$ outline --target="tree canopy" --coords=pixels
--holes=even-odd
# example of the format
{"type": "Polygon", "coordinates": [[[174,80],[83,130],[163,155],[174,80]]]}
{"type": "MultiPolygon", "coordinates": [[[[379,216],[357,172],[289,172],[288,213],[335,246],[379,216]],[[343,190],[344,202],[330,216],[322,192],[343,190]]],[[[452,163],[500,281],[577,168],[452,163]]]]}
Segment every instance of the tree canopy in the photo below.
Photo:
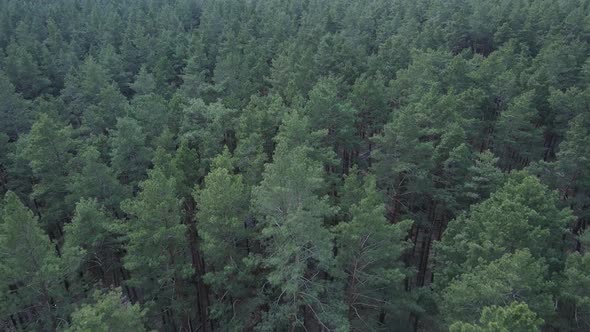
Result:
{"type": "Polygon", "coordinates": [[[590,331],[590,67],[590,0],[264,0],[181,0],[153,1],[65,0],[43,1],[0,0],[0,330],[5,331],[488,331],[590,331]]]}

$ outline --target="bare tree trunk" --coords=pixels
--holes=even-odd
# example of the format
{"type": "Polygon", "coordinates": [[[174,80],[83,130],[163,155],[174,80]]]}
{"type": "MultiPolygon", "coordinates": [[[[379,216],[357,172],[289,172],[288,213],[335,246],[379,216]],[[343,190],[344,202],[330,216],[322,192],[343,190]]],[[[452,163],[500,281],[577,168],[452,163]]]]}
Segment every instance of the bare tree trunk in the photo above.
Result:
{"type": "Polygon", "coordinates": [[[186,223],[188,227],[188,240],[192,263],[195,273],[193,281],[197,290],[198,307],[199,319],[200,320],[203,332],[208,332],[212,331],[212,323],[209,318],[208,314],[209,302],[209,291],[207,285],[203,282],[203,277],[206,272],[205,262],[199,249],[198,240],[198,234],[194,217],[195,211],[195,204],[192,199],[188,199],[185,204],[186,214],[186,223]]]}

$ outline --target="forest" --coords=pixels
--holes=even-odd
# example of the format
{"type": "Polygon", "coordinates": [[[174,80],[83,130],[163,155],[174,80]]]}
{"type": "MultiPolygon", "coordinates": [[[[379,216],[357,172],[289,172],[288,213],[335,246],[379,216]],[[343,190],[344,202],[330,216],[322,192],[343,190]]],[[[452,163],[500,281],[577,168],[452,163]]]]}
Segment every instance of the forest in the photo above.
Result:
{"type": "Polygon", "coordinates": [[[0,331],[81,332],[343,331],[434,331],[467,332],[590,331],[590,205],[590,0],[0,0],[0,331]]]}

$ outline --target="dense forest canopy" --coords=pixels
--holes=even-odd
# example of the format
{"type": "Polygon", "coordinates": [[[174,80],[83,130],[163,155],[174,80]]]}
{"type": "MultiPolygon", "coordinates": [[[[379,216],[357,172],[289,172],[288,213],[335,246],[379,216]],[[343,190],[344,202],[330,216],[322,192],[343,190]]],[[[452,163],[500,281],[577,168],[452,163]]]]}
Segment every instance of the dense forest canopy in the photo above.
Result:
{"type": "Polygon", "coordinates": [[[590,0],[127,0],[0,0],[0,331],[452,331],[457,332],[590,331],[590,232],[585,233],[590,217],[590,0]]]}

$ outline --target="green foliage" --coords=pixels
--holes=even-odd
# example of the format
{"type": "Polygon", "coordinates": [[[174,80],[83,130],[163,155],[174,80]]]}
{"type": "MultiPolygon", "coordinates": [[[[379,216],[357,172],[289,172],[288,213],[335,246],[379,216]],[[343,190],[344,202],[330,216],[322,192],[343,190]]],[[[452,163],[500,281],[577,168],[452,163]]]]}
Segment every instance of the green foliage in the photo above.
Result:
{"type": "Polygon", "coordinates": [[[478,325],[473,325],[468,323],[458,322],[453,323],[449,329],[452,332],[507,332],[511,331],[518,332],[522,332],[539,331],[542,324],[543,320],[537,317],[535,313],[531,311],[525,303],[512,302],[509,306],[499,307],[497,306],[485,307],[482,312],[478,325]]]}
{"type": "Polygon", "coordinates": [[[29,103],[18,94],[15,92],[15,88],[3,71],[0,70],[0,100],[3,100],[0,104],[0,132],[4,133],[10,137],[15,138],[21,134],[26,133],[30,128],[32,121],[29,103]]]}
{"type": "Polygon", "coordinates": [[[1,224],[0,255],[3,271],[15,274],[1,280],[0,330],[137,330],[182,331],[427,331],[443,329],[478,331],[543,330],[588,331],[587,271],[590,207],[590,59],[589,1],[439,0],[311,0],[32,1],[0,0],[0,194],[8,193],[1,224]],[[36,239],[28,256],[20,248],[14,260],[9,250],[25,247],[28,234],[36,239]],[[14,195],[26,201],[30,211],[15,202],[14,195]]]}
{"type": "Polygon", "coordinates": [[[40,202],[41,220],[48,231],[53,233],[65,221],[72,207],[67,205],[64,198],[69,192],[67,186],[68,168],[73,157],[74,143],[72,136],[72,130],[71,126],[65,126],[51,116],[41,114],[38,119],[33,125],[30,132],[24,140],[23,158],[28,160],[33,176],[38,180],[34,186],[32,196],[40,202]]]}
{"type": "Polygon", "coordinates": [[[155,92],[156,88],[156,84],[154,76],[148,72],[145,66],[142,66],[137,76],[135,81],[131,84],[130,83],[130,88],[138,95],[147,95],[155,92]]]}
{"type": "Polygon", "coordinates": [[[567,226],[573,219],[570,209],[558,209],[556,196],[534,177],[519,173],[511,179],[500,189],[492,194],[490,198],[479,204],[472,206],[468,214],[461,215],[450,223],[441,241],[436,246],[437,276],[437,286],[444,288],[455,277],[470,271],[480,265],[488,263],[516,250],[528,249],[535,258],[545,258],[552,272],[561,268],[563,264],[563,249],[565,245],[563,238],[567,226]]]}
{"type": "Polygon", "coordinates": [[[494,140],[494,152],[501,157],[503,169],[510,168],[511,162],[515,160],[521,164],[527,164],[529,160],[533,160],[538,159],[541,155],[542,128],[535,125],[537,116],[532,99],[533,93],[529,92],[515,98],[505,111],[501,113],[497,123],[494,140]]]}
{"type": "Polygon", "coordinates": [[[91,199],[95,199],[107,208],[114,213],[119,212],[119,205],[129,194],[127,188],[120,184],[111,168],[105,164],[101,158],[100,152],[93,146],[89,146],[78,154],[75,162],[80,164],[80,169],[69,177],[68,189],[70,193],[67,199],[74,203],[81,198],[91,199]]]}
{"type": "Polygon", "coordinates": [[[72,313],[72,324],[65,330],[69,332],[79,332],[94,331],[98,332],[121,331],[147,331],[144,326],[143,322],[145,314],[138,304],[131,304],[128,299],[123,298],[120,289],[115,289],[105,293],[97,291],[92,295],[93,303],[89,304],[85,304],[72,313]]]}
{"type": "Polygon", "coordinates": [[[564,280],[561,286],[561,294],[565,300],[573,301],[573,319],[572,328],[585,329],[590,327],[590,276],[590,255],[586,252],[585,254],[573,253],[568,256],[564,272],[564,280]]]}
{"type": "Polygon", "coordinates": [[[72,268],[76,267],[80,272],[88,272],[91,278],[97,279],[101,279],[105,281],[110,280],[115,283],[120,281],[116,279],[118,271],[121,267],[121,263],[117,256],[123,248],[120,234],[122,230],[120,225],[110,216],[104,210],[95,199],[82,199],[76,206],[75,213],[71,223],[65,225],[65,242],[63,246],[64,257],[71,260],[69,262],[72,268]]]}
{"type": "Polygon", "coordinates": [[[124,184],[128,184],[135,188],[139,182],[146,177],[147,168],[150,164],[152,150],[146,146],[146,137],[139,123],[135,120],[128,117],[117,119],[117,125],[115,130],[109,137],[110,152],[112,169],[124,184]]]}
{"type": "Polygon", "coordinates": [[[124,201],[121,207],[124,212],[130,215],[130,220],[126,223],[124,228],[128,241],[125,247],[127,253],[124,258],[124,265],[132,274],[128,284],[142,290],[144,300],[152,318],[160,310],[169,311],[172,316],[177,315],[182,318],[181,311],[186,310],[183,293],[188,289],[179,287],[193,272],[187,256],[186,233],[186,226],[181,223],[181,202],[176,193],[176,182],[174,178],[167,178],[161,169],[157,168],[150,172],[148,179],[140,183],[140,193],[133,199],[124,201]]]}
{"type": "Polygon", "coordinates": [[[225,330],[244,326],[247,315],[252,309],[249,305],[248,298],[252,296],[250,288],[253,282],[251,267],[247,259],[251,244],[252,236],[252,217],[248,214],[249,193],[240,176],[233,174],[233,169],[229,152],[226,147],[223,153],[216,157],[213,162],[213,168],[204,179],[204,188],[200,190],[195,190],[194,195],[199,208],[196,216],[202,251],[209,271],[204,278],[219,299],[212,307],[213,316],[225,330]],[[235,305],[237,300],[241,305],[235,305]]]}
{"type": "Polygon", "coordinates": [[[28,315],[35,315],[38,319],[30,321],[25,319],[15,325],[21,329],[28,330],[54,330],[60,324],[58,318],[64,317],[64,310],[67,306],[67,297],[61,283],[66,274],[59,258],[52,243],[39,225],[38,220],[28,208],[24,206],[14,192],[8,192],[3,200],[0,222],[0,246],[2,250],[0,254],[0,309],[2,317],[13,317],[16,321],[28,315]]]}
{"type": "Polygon", "coordinates": [[[128,102],[115,85],[111,83],[103,88],[98,92],[97,101],[93,104],[89,106],[83,116],[83,127],[86,127],[90,133],[95,135],[106,134],[109,130],[114,129],[118,118],[125,114],[125,108],[128,102]]]}
{"type": "Polygon", "coordinates": [[[21,45],[13,40],[6,48],[6,57],[2,60],[2,65],[10,79],[16,87],[18,93],[22,93],[24,97],[29,98],[35,97],[44,91],[50,84],[49,80],[43,75],[38,63],[33,57],[30,50],[25,45],[21,45]]]}
{"type": "Polygon", "coordinates": [[[272,163],[266,166],[262,182],[253,191],[253,203],[260,222],[260,236],[265,248],[262,264],[268,269],[267,280],[270,288],[265,292],[270,292],[269,296],[276,299],[275,304],[270,307],[264,318],[269,329],[302,326],[304,320],[302,316],[304,311],[312,311],[317,324],[324,326],[342,326],[343,322],[336,319],[332,310],[340,310],[338,304],[326,303],[325,285],[318,275],[331,269],[334,263],[331,245],[332,236],[322,220],[336,212],[329,205],[326,197],[320,196],[323,184],[321,163],[311,158],[314,150],[307,144],[295,140],[312,136],[305,122],[294,114],[285,120],[278,135],[277,144],[272,163]]]}
{"type": "Polygon", "coordinates": [[[286,111],[282,98],[275,94],[264,97],[252,96],[249,103],[241,114],[236,127],[236,132],[237,146],[234,152],[236,161],[236,166],[244,175],[244,180],[249,184],[254,185],[260,182],[264,168],[264,163],[272,159],[272,154],[275,146],[273,139],[277,132],[283,116],[286,111]]]}
{"type": "Polygon", "coordinates": [[[486,307],[496,305],[502,305],[516,301],[526,303],[534,313],[543,318],[551,318],[553,314],[553,303],[551,295],[552,283],[545,280],[547,267],[542,260],[535,259],[528,250],[518,250],[511,254],[507,254],[488,264],[482,263],[472,270],[461,275],[451,281],[441,294],[440,306],[443,316],[448,322],[459,321],[474,323],[486,307]]]}
{"type": "MultiPolygon", "coordinates": [[[[337,271],[342,271],[340,278],[345,287],[345,302],[348,308],[348,317],[352,329],[357,330],[384,328],[402,319],[399,314],[405,311],[411,304],[412,298],[403,290],[403,281],[409,273],[399,259],[409,244],[404,241],[412,221],[405,221],[395,224],[390,224],[385,217],[385,209],[381,198],[377,191],[374,178],[368,177],[360,188],[362,195],[359,201],[350,207],[351,221],[343,222],[335,226],[337,255],[337,271]],[[379,313],[387,315],[387,322],[378,322],[379,313]]],[[[357,184],[354,176],[347,178],[345,188],[349,189],[357,184]]]]}
{"type": "Polygon", "coordinates": [[[235,146],[233,128],[235,110],[227,108],[219,102],[207,105],[202,99],[193,99],[190,103],[183,111],[182,116],[182,122],[180,130],[181,135],[197,146],[197,150],[203,167],[208,167],[215,156],[222,152],[224,146],[228,146],[232,151],[235,146]]]}
{"type": "Polygon", "coordinates": [[[204,189],[195,191],[195,200],[199,205],[198,218],[200,235],[203,240],[203,251],[212,268],[216,270],[222,268],[225,262],[229,260],[235,260],[239,261],[239,257],[244,255],[244,248],[247,231],[245,227],[249,201],[248,193],[240,175],[233,175],[230,152],[226,148],[223,153],[214,159],[213,169],[204,179],[204,189]]]}

